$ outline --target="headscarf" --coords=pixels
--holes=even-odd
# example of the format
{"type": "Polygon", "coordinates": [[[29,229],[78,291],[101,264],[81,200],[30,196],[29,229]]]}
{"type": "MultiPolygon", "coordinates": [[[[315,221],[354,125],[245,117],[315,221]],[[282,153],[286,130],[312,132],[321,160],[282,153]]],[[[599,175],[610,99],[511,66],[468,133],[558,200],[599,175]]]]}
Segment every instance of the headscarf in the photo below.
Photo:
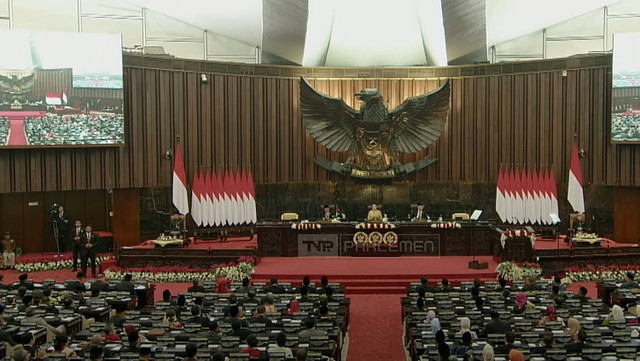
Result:
{"type": "Polygon", "coordinates": [[[548,319],[548,321],[557,321],[557,316],[556,309],[552,306],[548,306],[546,309],[546,315],[548,319]]]}
{"type": "Polygon", "coordinates": [[[526,295],[523,293],[517,293],[515,297],[515,301],[516,305],[520,308],[524,306],[526,303],[526,295]]]}
{"type": "Polygon", "coordinates": [[[622,308],[618,305],[614,305],[612,309],[612,314],[614,322],[615,321],[625,321],[624,313],[622,308]]]}
{"type": "Polygon", "coordinates": [[[289,314],[290,316],[297,312],[300,312],[299,305],[298,301],[294,299],[290,301],[288,312],[288,316],[289,314]]]}
{"type": "Polygon", "coordinates": [[[511,349],[508,356],[510,361],[524,361],[524,357],[523,353],[515,349],[511,349]]]}
{"type": "Polygon", "coordinates": [[[482,351],[482,361],[493,361],[495,360],[494,355],[494,350],[492,346],[488,343],[484,346],[484,347],[482,351]]]}
{"type": "Polygon", "coordinates": [[[580,325],[579,321],[575,318],[572,317],[568,319],[567,323],[569,331],[569,333],[574,341],[578,339],[577,335],[580,330],[580,325]]]}
{"type": "Polygon", "coordinates": [[[425,317],[424,323],[429,324],[433,321],[432,320],[436,318],[436,314],[435,311],[431,310],[429,311],[428,312],[426,318],[425,317]]]}
{"type": "Polygon", "coordinates": [[[441,327],[440,322],[438,318],[436,318],[432,320],[430,324],[431,328],[431,333],[434,334],[441,330],[441,327]]]}
{"type": "Polygon", "coordinates": [[[460,331],[456,334],[463,334],[466,332],[470,332],[471,322],[471,320],[467,317],[464,317],[460,318],[460,331]]]}

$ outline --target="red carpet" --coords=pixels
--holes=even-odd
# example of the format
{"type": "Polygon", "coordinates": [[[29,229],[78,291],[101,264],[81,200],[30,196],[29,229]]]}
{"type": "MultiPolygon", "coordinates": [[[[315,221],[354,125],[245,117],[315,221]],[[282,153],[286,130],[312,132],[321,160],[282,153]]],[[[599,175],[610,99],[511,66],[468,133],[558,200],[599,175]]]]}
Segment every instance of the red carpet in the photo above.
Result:
{"type": "Polygon", "coordinates": [[[24,117],[30,117],[41,116],[47,113],[44,112],[24,111],[0,111],[0,117],[7,117],[9,121],[10,129],[10,135],[8,141],[8,146],[13,146],[28,145],[24,130],[24,117]]]}
{"type": "Polygon", "coordinates": [[[405,360],[402,342],[402,322],[400,310],[400,295],[346,295],[351,298],[350,309],[349,346],[346,360],[355,361],[385,360],[394,361],[405,360]]]}

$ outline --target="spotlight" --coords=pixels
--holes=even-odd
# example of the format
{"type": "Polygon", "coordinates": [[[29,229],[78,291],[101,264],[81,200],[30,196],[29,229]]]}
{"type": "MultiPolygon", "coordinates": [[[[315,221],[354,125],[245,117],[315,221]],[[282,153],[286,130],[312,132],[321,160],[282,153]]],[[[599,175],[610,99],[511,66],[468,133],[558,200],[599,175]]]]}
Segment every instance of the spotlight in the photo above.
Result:
{"type": "Polygon", "coordinates": [[[169,149],[165,152],[164,157],[165,155],[165,159],[171,159],[173,155],[172,151],[173,150],[169,149]]]}
{"type": "Polygon", "coordinates": [[[206,74],[201,74],[201,81],[202,83],[206,83],[208,82],[208,78],[207,78],[206,74]]]}

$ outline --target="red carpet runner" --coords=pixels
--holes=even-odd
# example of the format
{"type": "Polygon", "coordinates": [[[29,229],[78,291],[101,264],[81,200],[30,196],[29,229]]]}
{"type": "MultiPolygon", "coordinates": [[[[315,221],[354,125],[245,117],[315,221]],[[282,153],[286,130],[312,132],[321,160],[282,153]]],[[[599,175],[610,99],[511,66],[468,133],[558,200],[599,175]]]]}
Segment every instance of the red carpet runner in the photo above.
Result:
{"type": "Polygon", "coordinates": [[[350,313],[349,344],[347,356],[347,361],[397,360],[405,360],[402,342],[402,323],[400,309],[400,295],[346,295],[351,298],[350,313]]]}
{"type": "Polygon", "coordinates": [[[47,113],[46,112],[36,111],[0,111],[0,117],[7,117],[9,121],[10,131],[10,135],[8,141],[8,146],[21,146],[28,145],[24,129],[24,117],[32,117],[41,116],[47,113]]]}
{"type": "Polygon", "coordinates": [[[23,123],[25,119],[21,118],[19,119],[9,119],[10,132],[10,136],[8,140],[8,145],[12,146],[23,145],[27,145],[27,140],[25,135],[23,123]]]}

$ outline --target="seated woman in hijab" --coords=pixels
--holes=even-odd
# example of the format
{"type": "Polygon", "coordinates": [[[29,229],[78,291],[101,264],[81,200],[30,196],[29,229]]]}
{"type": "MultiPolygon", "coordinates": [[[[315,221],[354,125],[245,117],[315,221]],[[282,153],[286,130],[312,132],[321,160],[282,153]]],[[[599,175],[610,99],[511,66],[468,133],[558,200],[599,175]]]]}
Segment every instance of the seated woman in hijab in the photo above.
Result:
{"type": "Polygon", "coordinates": [[[513,315],[514,314],[522,314],[526,311],[527,303],[526,295],[523,293],[519,293],[515,295],[515,304],[512,310],[513,315]]]}
{"type": "Polygon", "coordinates": [[[492,346],[488,343],[484,346],[484,347],[482,351],[482,361],[495,361],[494,350],[492,346]]]}
{"type": "Polygon", "coordinates": [[[437,332],[442,330],[439,319],[437,318],[436,318],[431,321],[430,326],[431,332],[432,334],[436,334],[437,332]]]}
{"type": "Polygon", "coordinates": [[[435,311],[431,310],[429,311],[428,311],[427,315],[424,321],[425,324],[431,324],[432,320],[435,319],[436,319],[436,315],[435,311]]]}
{"type": "Polygon", "coordinates": [[[572,317],[568,319],[567,324],[568,327],[567,332],[571,337],[572,342],[579,342],[578,334],[580,330],[580,322],[575,318],[572,317]]]}
{"type": "Polygon", "coordinates": [[[618,305],[614,305],[612,308],[610,315],[604,320],[602,324],[606,326],[607,325],[609,325],[611,321],[620,321],[625,322],[624,312],[622,308],[618,305]]]}
{"type": "Polygon", "coordinates": [[[477,332],[471,331],[470,326],[471,328],[471,320],[467,317],[464,317],[460,318],[460,329],[456,334],[456,336],[461,336],[466,332],[470,332],[473,341],[477,341],[478,337],[476,333],[477,332]]]}
{"type": "Polygon", "coordinates": [[[553,322],[558,321],[557,313],[555,307],[549,305],[546,309],[545,314],[541,319],[538,324],[538,326],[543,326],[548,322],[553,322]]]}
{"type": "Polygon", "coordinates": [[[510,361],[524,361],[524,357],[523,353],[515,349],[512,349],[509,353],[509,355],[508,356],[510,361]]]}

